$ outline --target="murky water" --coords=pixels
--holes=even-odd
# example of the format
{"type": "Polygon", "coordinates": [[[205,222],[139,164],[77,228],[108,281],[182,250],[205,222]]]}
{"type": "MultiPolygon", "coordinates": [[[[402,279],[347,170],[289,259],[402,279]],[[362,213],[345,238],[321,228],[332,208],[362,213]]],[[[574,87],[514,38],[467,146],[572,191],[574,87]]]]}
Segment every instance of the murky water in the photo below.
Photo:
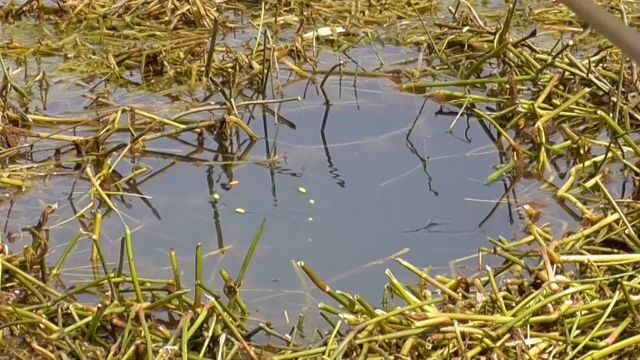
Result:
{"type": "MultiPolygon", "coordinates": [[[[202,243],[205,254],[205,279],[216,289],[221,289],[220,268],[236,275],[261,220],[266,219],[266,229],[242,290],[251,308],[258,310],[257,316],[277,320],[284,309],[294,314],[327,299],[296,273],[292,261],[304,261],[334,287],[363,295],[375,302],[381,296],[385,280],[384,268],[390,268],[401,279],[412,279],[388,257],[398,253],[414,264],[447,272],[451,260],[475,253],[480,246],[488,246],[487,237],[518,237],[522,225],[516,208],[528,202],[547,203],[550,196],[534,182],[520,182],[511,193],[508,183],[484,184],[500,160],[492,141],[496,132],[474,119],[458,118],[454,108],[441,106],[418,96],[400,93],[390,79],[333,75],[325,86],[332,105],[327,107],[318,85],[298,80],[287,84],[289,74],[283,71],[280,77],[286,97],[300,96],[303,100],[269,107],[296,125],[296,129],[275,125],[276,119],[271,113],[263,118],[261,107],[243,119],[262,137],[254,145],[247,142],[229,149],[208,138],[201,152],[177,158],[169,154],[185,155],[194,151],[192,135],[179,138],[183,141],[163,140],[148,145],[154,151],[139,161],[155,173],[137,186],[139,191],[150,198],[146,203],[132,196],[116,203],[134,231],[135,250],[140,270],[144,276],[170,276],[168,249],[177,250],[186,281],[193,280],[193,255],[196,244],[202,243]],[[210,165],[216,161],[240,158],[248,161],[231,165],[210,165]],[[216,203],[211,197],[214,193],[221,197],[216,203]],[[278,162],[265,161],[277,155],[278,162]],[[237,214],[241,207],[247,214],[237,214]]],[[[23,226],[35,223],[44,204],[57,202],[60,207],[54,221],[63,222],[74,214],[67,197],[75,177],[71,174],[36,183],[33,190],[15,196],[7,227],[16,232],[23,226]]],[[[43,65],[53,80],[46,112],[51,115],[82,113],[91,101],[81,96],[88,88],[75,82],[79,77],[54,73],[57,59],[43,65]]],[[[111,88],[112,100],[120,105],[146,103],[173,114],[177,113],[168,97],[111,88]]],[[[62,272],[70,283],[88,279],[91,271],[87,264],[90,243],[81,243],[62,272]]],[[[109,220],[104,236],[110,261],[116,262],[122,230],[115,217],[109,220]]],[[[53,263],[78,227],[72,223],[53,228],[51,237],[57,240],[50,258],[53,263]]],[[[417,55],[395,47],[378,47],[386,65],[417,55]]],[[[379,65],[372,49],[358,49],[349,55],[369,70],[379,65]]],[[[542,220],[562,226],[551,208],[542,220]]],[[[89,185],[79,182],[74,199],[79,200],[89,185]]],[[[326,55],[324,67],[330,67],[337,57],[326,55]]],[[[119,168],[128,173],[133,165],[123,163],[119,168]]],[[[8,214],[9,202],[4,202],[3,214],[8,214]]],[[[346,70],[356,70],[350,61],[346,70]]]]}

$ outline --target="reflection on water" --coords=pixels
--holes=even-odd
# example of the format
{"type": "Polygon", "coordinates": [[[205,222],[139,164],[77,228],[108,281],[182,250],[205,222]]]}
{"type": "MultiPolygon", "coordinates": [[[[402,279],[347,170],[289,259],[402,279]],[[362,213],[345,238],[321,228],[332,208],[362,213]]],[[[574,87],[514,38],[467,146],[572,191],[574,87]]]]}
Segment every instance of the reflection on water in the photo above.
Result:
{"type": "MultiPolygon", "coordinates": [[[[128,196],[117,197],[116,202],[133,231],[139,270],[145,276],[170,276],[168,249],[176,249],[187,282],[192,280],[194,246],[202,242],[205,254],[205,280],[219,290],[223,284],[217,272],[223,268],[236,275],[249,245],[263,218],[267,226],[242,290],[251,308],[259,310],[257,317],[276,319],[285,308],[292,314],[314,305],[321,296],[293,267],[293,260],[303,260],[333,286],[358,293],[372,299],[379,299],[385,282],[384,267],[391,267],[402,280],[404,272],[395,267],[389,256],[399,254],[418,265],[446,268],[451,260],[474,253],[490,236],[519,234],[518,207],[530,201],[546,202],[548,197],[536,182],[510,184],[508,179],[486,187],[486,178],[502,160],[494,145],[495,131],[480,122],[417,96],[399,93],[390,79],[357,77],[358,65],[371,70],[377,66],[375,58],[366,48],[352,52],[343,77],[337,69],[321,90],[321,77],[312,81],[289,80],[290,73],[279,74],[283,98],[301,96],[302,101],[241,107],[242,116],[260,138],[256,143],[242,137],[219,138],[210,134],[199,136],[188,134],[151,142],[142,156],[122,161],[113,173],[128,196]],[[143,176],[126,179],[128,174],[144,169],[149,171],[143,176]]],[[[62,225],[52,227],[52,263],[77,231],[76,221],[67,221],[86,203],[87,181],[76,181],[77,174],[71,166],[67,175],[44,180],[31,191],[7,197],[4,208],[7,219],[6,231],[18,232],[22,226],[34,224],[44,204],[57,202],[60,207],[54,219],[62,225]]],[[[79,96],[88,89],[74,78],[52,82],[47,113],[53,115],[84,113],[91,100],[79,96]]],[[[174,115],[186,108],[186,104],[171,105],[167,97],[111,89],[111,99],[120,105],[138,103],[174,115]]],[[[87,266],[91,243],[81,242],[62,272],[69,282],[89,279],[92,270],[87,266]]],[[[109,218],[103,236],[110,264],[116,266],[122,230],[116,218],[109,218]]],[[[404,51],[391,47],[383,51],[388,65],[409,56],[404,51]]],[[[557,220],[550,216],[546,220],[559,227],[557,220]]],[[[328,67],[336,60],[327,56],[328,67]]],[[[211,114],[193,116],[203,119],[211,114]]]]}

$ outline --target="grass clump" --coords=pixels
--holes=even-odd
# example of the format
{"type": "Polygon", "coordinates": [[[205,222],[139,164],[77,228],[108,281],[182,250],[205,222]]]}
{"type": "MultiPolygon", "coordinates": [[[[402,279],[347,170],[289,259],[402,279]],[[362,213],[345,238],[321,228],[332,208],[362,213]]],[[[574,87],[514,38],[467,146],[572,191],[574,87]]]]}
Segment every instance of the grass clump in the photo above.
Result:
{"type": "MultiPolygon", "coordinates": [[[[465,0],[439,11],[433,3],[411,2],[277,2],[260,5],[244,2],[205,2],[198,1],[66,2],[59,9],[38,1],[5,5],[0,13],[4,19],[40,18],[51,37],[32,46],[13,41],[2,44],[3,56],[22,62],[31,57],[63,56],[69,60],[60,69],[98,78],[98,82],[146,88],[176,96],[180,105],[159,110],[132,105],[122,106],[96,95],[93,116],[49,116],[29,105],[35,94],[48,86],[44,72],[18,81],[4,63],[0,103],[2,114],[1,185],[19,192],[30,187],[34,178],[58,176],[63,169],[90,187],[83,195],[84,205],[74,214],[82,227],[55,264],[50,264],[48,221],[56,206],[45,207],[37,223],[22,230],[32,242],[17,252],[4,244],[0,256],[0,353],[8,357],[90,358],[270,358],[274,359],[325,358],[536,358],[596,359],[633,356],[638,350],[640,283],[636,265],[640,262],[638,187],[640,149],[635,135],[639,125],[637,68],[621,52],[587,30],[567,9],[555,6],[533,10],[525,3],[511,2],[502,13],[481,13],[465,0]],[[520,181],[536,181],[580,226],[563,234],[539,221],[540,210],[532,203],[520,207],[526,235],[518,239],[495,238],[477,252],[477,273],[464,276],[440,276],[397,257],[396,261],[416,279],[402,284],[390,270],[384,299],[376,304],[361,297],[332,289],[302,261],[296,264],[335,305],[318,304],[330,331],[306,334],[300,324],[284,335],[265,324],[250,327],[246,321],[251,312],[242,299],[242,284],[265,225],[261,225],[237,279],[223,271],[224,291],[214,291],[202,282],[202,249],[196,248],[194,286],[186,288],[175,252],[169,254],[173,277],[155,280],[137,275],[131,231],[125,223],[118,262],[113,270],[105,259],[100,242],[103,217],[120,217],[113,199],[130,194],[142,195],[136,187],[150,169],[141,166],[126,174],[116,170],[123,159],[161,155],[196,164],[204,162],[193,154],[177,155],[155,151],[149,144],[156,140],[179,141],[179,134],[189,134],[201,152],[205,136],[226,144],[254,143],[257,137],[243,110],[296,99],[279,98],[277,76],[285,71],[291,77],[337,76],[336,66],[323,68],[317,48],[344,52],[359,46],[374,46],[377,40],[420,49],[419,56],[398,66],[369,70],[352,60],[353,73],[391,78],[402,89],[458,111],[458,117],[477,120],[493,140],[501,161],[486,183],[504,182],[506,198],[520,181]],[[66,288],[59,271],[80,239],[91,240],[93,281],[66,288]],[[245,21],[248,35],[230,40],[245,21]],[[445,21],[427,16],[449,11],[445,21]],[[34,151],[50,154],[35,161],[34,151]],[[269,337],[270,343],[258,340],[258,333],[269,337]],[[221,101],[194,105],[214,97],[221,101]],[[535,27],[520,26],[533,20],[535,27]]],[[[610,9],[633,24],[634,1],[610,9]]],[[[252,161],[244,151],[232,160],[223,159],[216,165],[231,166],[252,161]]]]}

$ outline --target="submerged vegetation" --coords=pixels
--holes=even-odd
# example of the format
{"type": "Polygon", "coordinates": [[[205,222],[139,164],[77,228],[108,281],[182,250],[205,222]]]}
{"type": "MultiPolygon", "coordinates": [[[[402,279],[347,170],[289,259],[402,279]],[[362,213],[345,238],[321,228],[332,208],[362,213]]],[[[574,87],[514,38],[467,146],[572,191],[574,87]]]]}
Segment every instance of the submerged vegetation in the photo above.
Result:
{"type": "MultiPolygon", "coordinates": [[[[36,38],[20,37],[0,43],[3,78],[0,87],[0,107],[2,111],[0,184],[8,195],[40,186],[36,179],[69,176],[76,177],[68,196],[79,204],[68,222],[80,225],[76,234],[56,260],[50,257],[49,219],[57,208],[52,204],[43,209],[38,223],[21,230],[32,242],[21,250],[10,245],[17,234],[6,234],[0,255],[0,357],[144,359],[256,358],[288,359],[311,358],[473,358],[477,356],[508,359],[632,357],[640,343],[640,298],[639,175],[640,150],[636,135],[640,121],[637,66],[561,6],[549,2],[535,11],[525,2],[512,2],[496,13],[462,0],[448,8],[436,1],[236,1],[164,0],[102,1],[9,2],[0,7],[3,23],[34,21],[41,25],[36,38]],[[119,210],[120,200],[130,196],[145,198],[138,186],[155,174],[134,160],[159,155],[180,162],[221,166],[232,182],[234,166],[249,162],[278,167],[279,157],[257,160],[248,156],[248,149],[256,140],[254,112],[274,113],[279,125],[295,128],[295,124],[276,113],[280,103],[299,99],[282,97],[284,87],[300,79],[319,86],[329,107],[332,101],[324,91],[326,79],[350,73],[356,77],[383,77],[396,83],[399,90],[413,93],[457,112],[456,121],[464,117],[479,122],[493,140],[502,161],[487,179],[488,185],[507,179],[503,196],[517,196],[513,187],[520,181],[537,181],[581,226],[562,233],[539,221],[541,209],[531,203],[520,208],[527,235],[518,239],[496,238],[477,252],[478,273],[462,276],[436,274],[399,258],[395,259],[417,278],[414,283],[402,283],[389,271],[384,301],[378,303],[331,288],[302,261],[296,265],[336,305],[320,304],[318,308],[330,331],[308,331],[302,319],[285,334],[264,323],[252,327],[246,321],[251,312],[242,299],[242,285],[266,224],[260,226],[237,277],[222,271],[224,290],[211,289],[202,279],[202,248],[195,249],[195,284],[186,285],[175,250],[168,257],[174,276],[157,280],[138,273],[132,243],[135,237],[119,210]],[[50,75],[37,67],[45,59],[57,59],[59,68],[87,88],[88,110],[73,116],[47,116],[47,101],[50,75]],[[419,55],[400,64],[383,64],[371,71],[351,58],[348,51],[381,43],[416,48],[419,55]],[[91,263],[94,279],[70,288],[59,273],[78,242],[92,242],[91,263]],[[117,85],[133,92],[162,93],[175,101],[165,106],[117,103],[108,89],[117,85]],[[102,223],[108,219],[123,223],[119,253],[114,267],[106,260],[101,243],[102,223]],[[153,150],[153,141],[186,141],[191,151],[178,154],[153,150]],[[216,161],[198,159],[207,138],[215,138],[220,155],[216,161]],[[119,165],[126,160],[135,165],[128,174],[119,165]],[[499,266],[486,267],[487,257],[499,266]]],[[[607,9],[629,22],[637,21],[638,2],[615,1],[607,9]]]]}

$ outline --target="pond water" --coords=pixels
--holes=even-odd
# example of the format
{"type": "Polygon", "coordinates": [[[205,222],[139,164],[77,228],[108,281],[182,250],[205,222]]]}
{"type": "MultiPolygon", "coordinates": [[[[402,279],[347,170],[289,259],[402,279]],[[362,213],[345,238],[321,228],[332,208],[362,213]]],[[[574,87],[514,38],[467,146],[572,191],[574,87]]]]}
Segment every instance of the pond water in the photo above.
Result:
{"type": "MultiPolygon", "coordinates": [[[[256,106],[253,115],[242,113],[260,139],[252,145],[247,141],[230,149],[208,137],[201,152],[193,154],[194,136],[186,135],[177,140],[162,140],[149,145],[151,152],[137,162],[151,168],[154,174],[138,184],[138,191],[151,198],[146,202],[132,196],[116,203],[134,231],[135,250],[141,275],[151,277],[170,276],[168,252],[171,247],[177,251],[186,281],[193,281],[193,255],[196,244],[202,243],[205,254],[205,279],[215,290],[223,287],[218,271],[223,268],[235,276],[262,220],[266,220],[265,230],[242,290],[256,317],[278,322],[285,310],[294,315],[301,311],[315,312],[315,303],[328,300],[294,270],[293,261],[304,261],[334,288],[363,295],[375,304],[382,298],[386,268],[390,268],[399,279],[414,280],[389,258],[395,254],[421,267],[434,267],[438,272],[449,273],[451,260],[474,254],[480,246],[488,246],[487,237],[503,236],[511,239],[522,234],[518,208],[528,202],[547,204],[551,196],[534,181],[522,181],[510,192],[508,181],[485,185],[488,176],[501,159],[492,141],[496,132],[474,119],[457,118],[456,108],[442,106],[420,96],[401,93],[390,79],[332,75],[324,86],[332,105],[327,107],[319,87],[321,76],[313,83],[289,80],[292,75],[283,70],[279,77],[286,98],[300,96],[302,100],[269,107],[296,125],[296,130],[276,124],[276,117],[256,106]],[[212,162],[239,158],[241,153],[245,162],[220,166],[212,162]],[[265,161],[275,155],[279,161],[265,161]],[[221,197],[214,202],[213,193],[221,197]],[[239,215],[238,207],[247,212],[239,215]]],[[[21,227],[35,223],[44,204],[59,203],[53,223],[60,223],[74,215],[68,197],[76,174],[72,172],[35,183],[32,190],[12,195],[13,202],[5,201],[1,209],[7,217],[7,230],[18,231],[21,227]]],[[[78,84],[79,76],[55,73],[59,59],[49,59],[45,66],[52,84],[46,114],[61,116],[88,112],[87,85],[78,84]]],[[[185,105],[176,106],[169,97],[120,88],[111,90],[111,100],[119,105],[146,104],[176,115],[185,105]]],[[[82,242],[62,271],[68,283],[90,279],[91,269],[87,266],[90,244],[82,242]]],[[[104,235],[109,259],[115,264],[122,230],[115,217],[108,219],[104,235]]],[[[78,227],[72,222],[51,228],[55,242],[50,258],[53,263],[78,227]]],[[[417,53],[383,45],[378,50],[386,68],[403,68],[394,64],[417,53]]],[[[372,48],[359,48],[348,55],[369,70],[378,66],[378,59],[372,48]]],[[[541,220],[563,227],[555,211],[549,208],[541,220]]],[[[337,61],[337,54],[324,54],[321,68],[328,68],[337,61]]],[[[86,182],[77,184],[73,198],[79,200],[89,187],[86,182]]],[[[478,262],[469,261],[461,271],[472,271],[478,262]]],[[[133,164],[124,162],[117,168],[129,173],[133,164]]],[[[345,70],[355,71],[355,65],[348,60],[345,70]]],[[[26,238],[16,243],[19,248],[26,244],[26,238]]],[[[12,31],[5,26],[5,39],[12,31]]]]}

